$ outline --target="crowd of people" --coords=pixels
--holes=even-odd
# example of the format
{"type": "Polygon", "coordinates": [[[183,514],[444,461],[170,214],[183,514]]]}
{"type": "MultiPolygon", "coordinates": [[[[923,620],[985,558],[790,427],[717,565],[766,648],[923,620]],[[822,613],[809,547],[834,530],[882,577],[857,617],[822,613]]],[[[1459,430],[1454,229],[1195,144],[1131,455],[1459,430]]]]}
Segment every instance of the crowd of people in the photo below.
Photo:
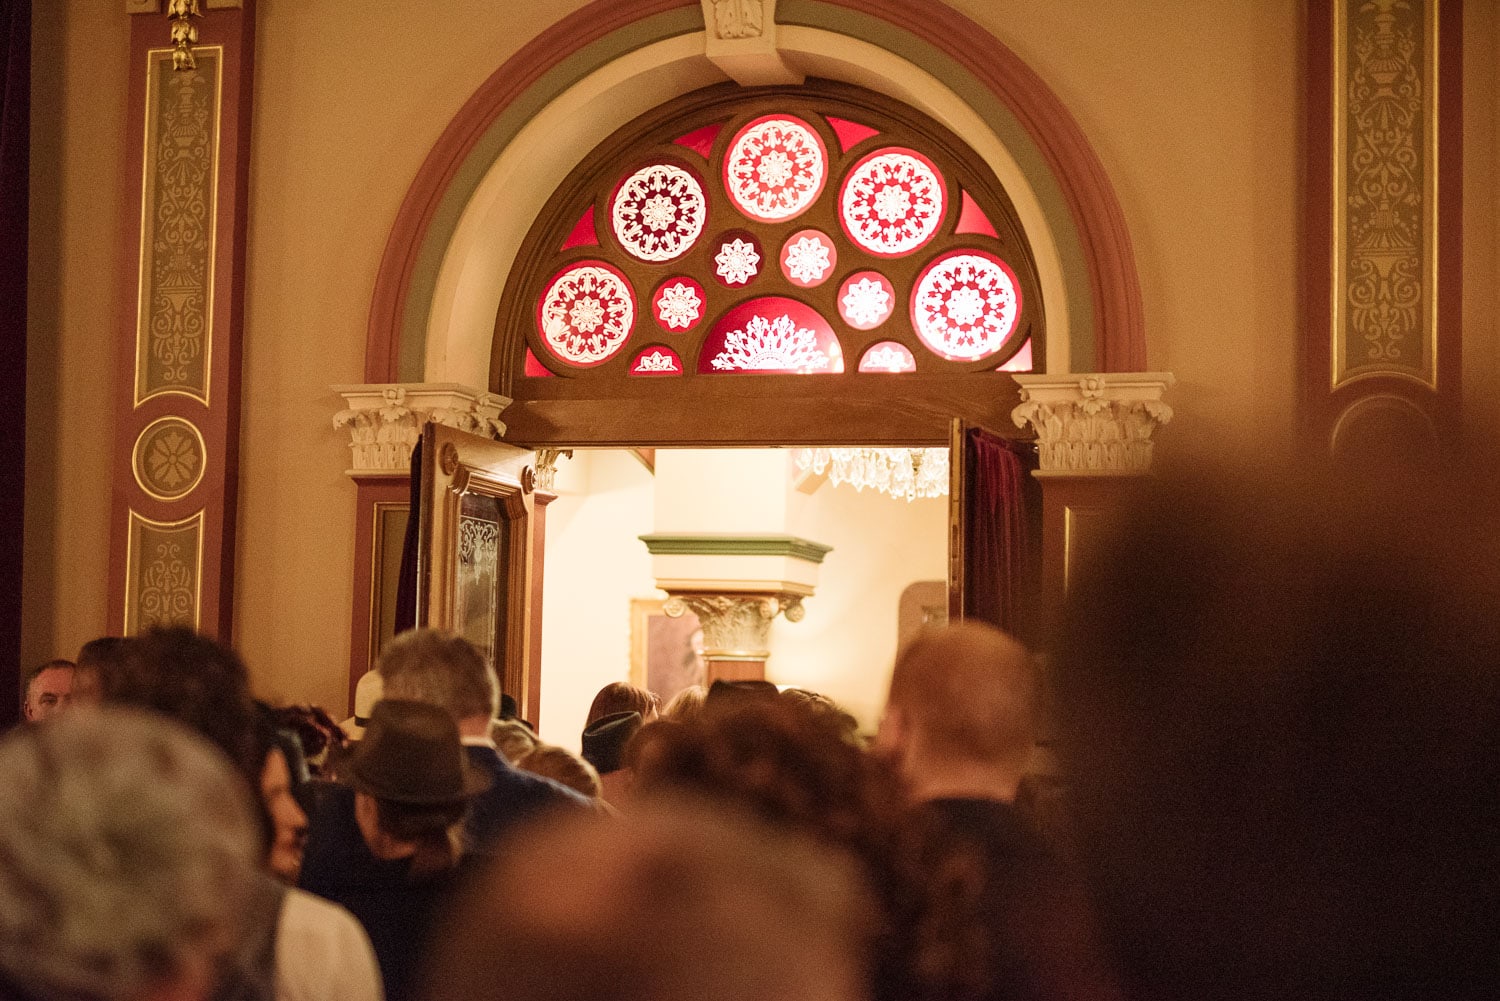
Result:
{"type": "Polygon", "coordinates": [[[717,682],[667,700],[621,681],[598,692],[581,735],[582,754],[543,742],[499,689],[495,669],[465,639],[424,628],[396,637],[358,687],[353,717],[339,726],[321,711],[256,702],[245,665],[230,647],[182,628],[95,641],[26,679],[23,724],[0,743],[0,998],[22,1001],[586,1001],[846,1001],[1224,998],[1486,998],[1500,993],[1500,543],[1489,493],[1447,480],[1396,494],[1282,473],[1275,478],[1187,477],[1144,486],[1130,519],[1075,582],[1044,659],[999,630],[972,621],[926,631],[897,653],[882,719],[871,734],[826,695],[762,682],[717,682]]]}

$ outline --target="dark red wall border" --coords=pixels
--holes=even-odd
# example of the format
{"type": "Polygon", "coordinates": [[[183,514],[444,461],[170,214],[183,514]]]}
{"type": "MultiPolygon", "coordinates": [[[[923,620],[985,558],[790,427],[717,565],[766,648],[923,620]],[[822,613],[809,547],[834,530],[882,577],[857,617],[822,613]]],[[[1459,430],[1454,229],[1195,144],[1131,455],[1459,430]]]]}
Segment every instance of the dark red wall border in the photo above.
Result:
{"type": "MultiPolygon", "coordinates": [[[[1056,94],[1012,51],[977,24],[947,6],[927,0],[827,0],[832,3],[882,19],[938,48],[975,76],[1009,108],[1037,144],[1061,190],[1075,222],[1088,271],[1094,306],[1095,365],[1098,371],[1140,371],[1146,369],[1145,330],[1139,280],[1125,217],[1099,158],[1076,122],[1056,94]]],[[[628,24],[668,10],[699,5],[693,0],[596,0],[540,34],[496,70],[461,108],[428,154],[399,209],[377,274],[367,330],[365,380],[372,383],[398,381],[402,318],[417,256],[441,199],[476,142],[505,109],[557,63],[628,24]]]]}
{"type": "Polygon", "coordinates": [[[1457,430],[1461,403],[1462,307],[1462,53],[1462,0],[1443,0],[1438,11],[1438,237],[1437,338],[1438,344],[1437,393],[1403,378],[1372,375],[1330,390],[1332,302],[1333,92],[1333,0],[1308,0],[1304,32],[1304,150],[1302,200],[1301,292],[1304,327],[1302,332],[1301,417],[1302,429],[1325,449],[1337,419],[1361,400],[1375,395],[1400,397],[1430,419],[1434,428],[1446,437],[1457,430]]]}

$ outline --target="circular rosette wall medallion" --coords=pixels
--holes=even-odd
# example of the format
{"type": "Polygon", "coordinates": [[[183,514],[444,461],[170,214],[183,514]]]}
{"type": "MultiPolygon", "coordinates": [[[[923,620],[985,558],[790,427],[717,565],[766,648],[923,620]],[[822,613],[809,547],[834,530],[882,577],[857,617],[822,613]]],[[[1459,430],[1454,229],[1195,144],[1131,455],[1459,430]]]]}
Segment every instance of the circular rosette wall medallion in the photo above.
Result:
{"type": "Polygon", "coordinates": [[[202,436],[197,427],[183,417],[167,416],[151,422],[138,436],[133,451],[133,471],[137,483],[145,493],[158,500],[171,501],[186,496],[198,485],[204,474],[206,449],[202,436]]]}
{"type": "Polygon", "coordinates": [[[707,204],[701,182],[688,170],[670,163],[658,163],[641,168],[623,180],[614,193],[611,203],[611,223],[613,234],[625,251],[637,259],[652,263],[666,262],[680,257],[692,247],[703,231],[707,218],[707,204]]]}
{"type": "Polygon", "coordinates": [[[1001,259],[983,250],[971,249],[947,253],[936,258],[920,274],[911,295],[911,323],[923,344],[940,357],[954,361],[977,361],[998,353],[1015,330],[1021,311],[1021,295],[1014,273],[1001,259]]]}
{"type": "Polygon", "coordinates": [[[609,263],[585,259],[565,267],[548,282],[538,304],[537,325],[543,342],[551,353],[564,362],[583,367],[601,364],[619,352],[632,331],[635,312],[634,294],[625,276],[609,263]]]}
{"type": "Polygon", "coordinates": [[[846,175],[839,197],[839,216],[846,233],[857,246],[878,257],[898,257],[910,253],[929,242],[939,229],[946,210],[944,182],[937,168],[929,159],[910,149],[893,147],[875,151],[862,158],[846,175]]]}
{"type": "Polygon", "coordinates": [[[827,183],[828,159],[823,140],[814,128],[800,119],[784,115],[771,115],[758,118],[744,126],[731,141],[723,162],[723,183],[732,203],[749,218],[763,222],[776,222],[791,219],[806,211],[817,199],[827,183]]]}

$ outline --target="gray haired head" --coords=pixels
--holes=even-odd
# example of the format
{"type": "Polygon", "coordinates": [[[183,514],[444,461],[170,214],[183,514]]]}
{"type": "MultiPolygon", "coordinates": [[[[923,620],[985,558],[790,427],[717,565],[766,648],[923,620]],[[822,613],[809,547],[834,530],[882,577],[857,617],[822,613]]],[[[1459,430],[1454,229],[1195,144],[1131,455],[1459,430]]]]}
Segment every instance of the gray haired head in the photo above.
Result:
{"type": "Polygon", "coordinates": [[[163,986],[212,975],[242,939],[241,923],[257,868],[257,833],[243,785],[219,751],[171,721],[135,710],[109,708],[68,714],[43,727],[20,728],[0,743],[0,787],[6,791],[6,808],[0,811],[0,977],[24,993],[47,998],[128,1001],[163,986]]]}

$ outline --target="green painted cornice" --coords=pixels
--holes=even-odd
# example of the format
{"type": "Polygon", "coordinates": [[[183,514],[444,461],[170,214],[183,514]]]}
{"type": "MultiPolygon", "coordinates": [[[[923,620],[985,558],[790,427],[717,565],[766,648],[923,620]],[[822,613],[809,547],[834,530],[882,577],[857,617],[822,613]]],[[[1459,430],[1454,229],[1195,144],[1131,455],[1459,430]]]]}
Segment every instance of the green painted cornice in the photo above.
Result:
{"type": "Polygon", "coordinates": [[[792,535],[772,534],[738,534],[716,533],[688,534],[657,534],[639,535],[651,555],[760,556],[789,557],[820,564],[833,547],[792,535]]]}

